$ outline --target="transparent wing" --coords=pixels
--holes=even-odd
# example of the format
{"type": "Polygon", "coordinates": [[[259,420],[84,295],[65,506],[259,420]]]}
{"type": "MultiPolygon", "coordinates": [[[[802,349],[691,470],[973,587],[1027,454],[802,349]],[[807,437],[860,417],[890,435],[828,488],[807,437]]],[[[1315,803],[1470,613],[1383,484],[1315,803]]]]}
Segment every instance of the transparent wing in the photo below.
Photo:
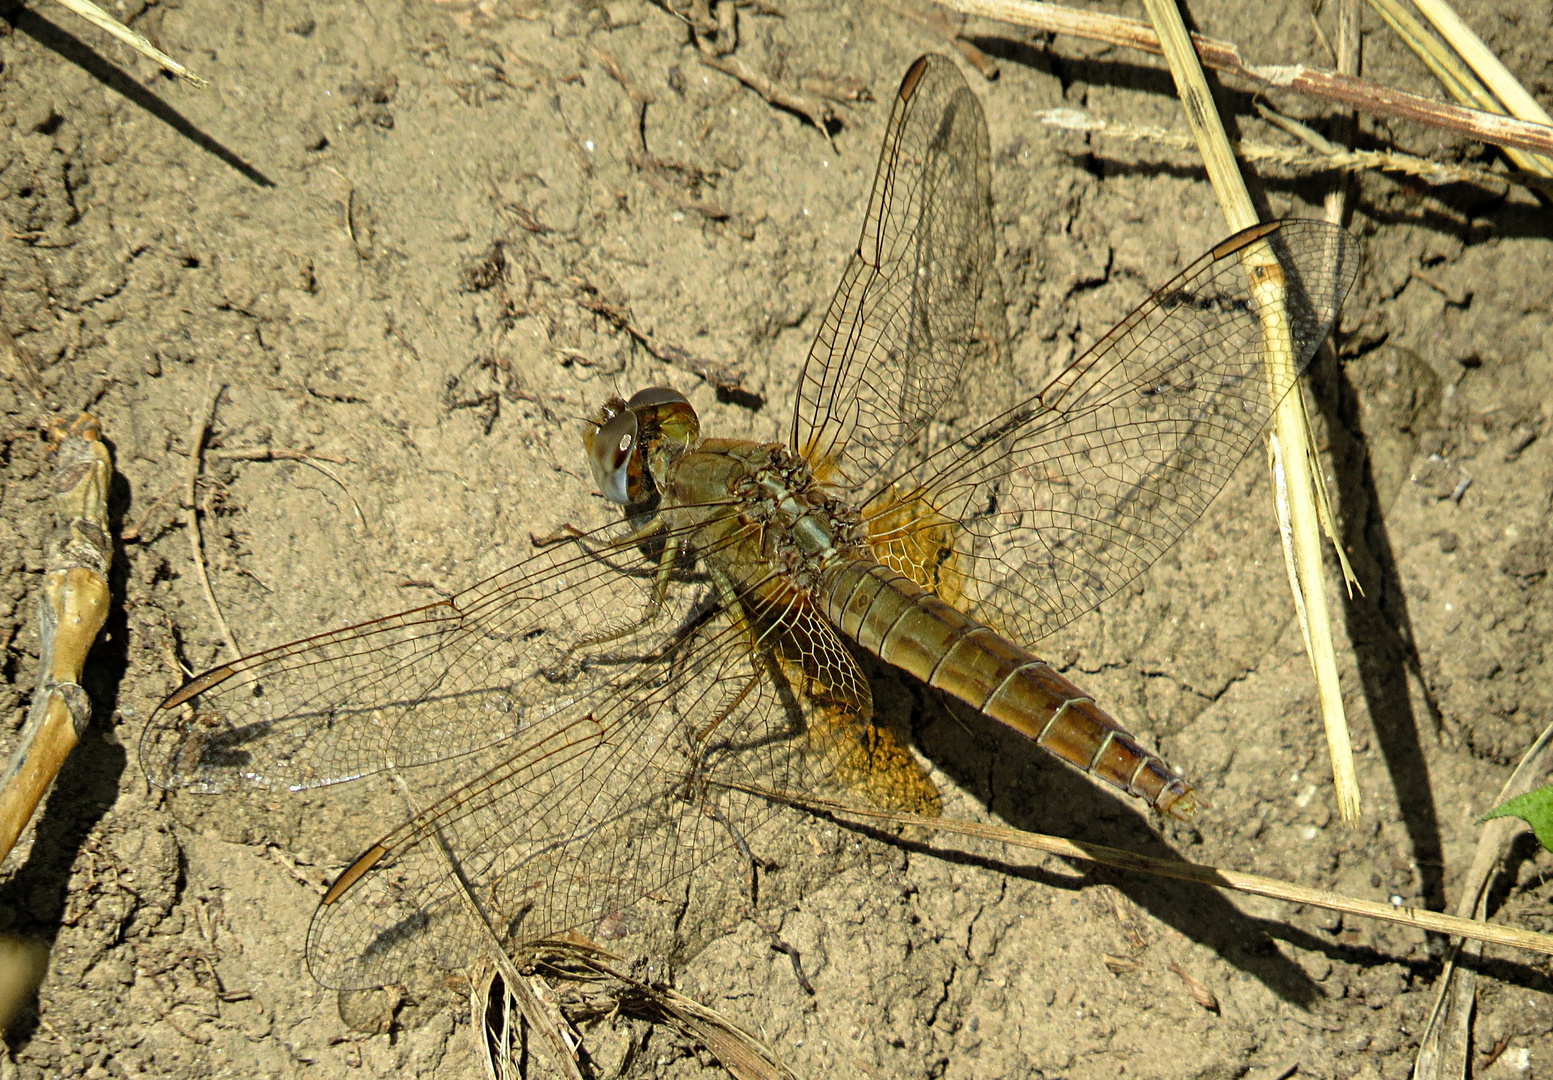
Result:
{"type": "MultiPolygon", "coordinates": [[[[270,650],[199,677],[165,701],[143,739],[143,762],[155,782],[210,791],[241,785],[306,787],[394,769],[433,800],[344,873],[315,916],[307,944],[310,969],[327,986],[358,988],[399,981],[414,969],[453,970],[476,958],[492,933],[508,948],[575,928],[609,941],[630,926],[632,905],[669,906],[689,874],[752,841],[773,810],[728,784],[813,792],[858,756],[836,732],[864,730],[871,708],[868,686],[846,646],[775,573],[731,597],[703,572],[750,534],[725,522],[713,547],[683,553],[671,576],[655,618],[645,619],[668,535],[624,543],[606,529],[544,552],[446,602],[270,650]],[[816,714],[830,726],[810,728],[816,714]]],[[[681,536],[692,545],[705,521],[681,536]]]]}
{"type": "MultiPolygon", "coordinates": [[[[599,529],[583,543],[557,545],[441,603],[290,643],[214,669],[192,680],[161,704],[142,737],[141,760],[149,778],[158,785],[215,793],[237,785],[299,789],[341,782],[383,771],[444,761],[514,737],[554,712],[569,696],[585,696],[619,676],[619,665],[610,661],[613,643],[587,644],[647,610],[656,567],[649,553],[614,541],[619,525],[599,529]]],[[[656,630],[662,634],[695,603],[697,580],[673,580],[656,630]]]]}
{"type": "Polygon", "coordinates": [[[1331,327],[1357,271],[1358,243],[1339,227],[1314,220],[1262,224],[1220,243],[1153,296],[1035,396],[1016,405],[882,486],[863,512],[878,557],[929,587],[953,592],[968,611],[1026,642],[1038,640],[1101,602],[1157,559],[1204,510],[1266,426],[1274,404],[1287,393],[1331,327]],[[1261,265],[1252,282],[1247,264],[1261,265]]]}
{"type": "Polygon", "coordinates": [[[992,228],[988,132],[981,107],[951,60],[932,55],[919,58],[902,81],[885,137],[861,237],[814,342],[800,379],[791,446],[809,460],[820,478],[863,493],[881,476],[904,470],[956,436],[956,422],[971,415],[988,416],[1011,401],[1006,324],[992,228]]]}
{"type": "Polygon", "coordinates": [[[807,707],[859,721],[869,709],[867,684],[839,638],[804,606],[745,593],[736,604],[744,616],[731,618],[728,607],[699,611],[668,644],[658,642],[617,679],[577,698],[484,773],[441,798],[368,850],[319,907],[310,929],[307,954],[314,977],[330,987],[363,987],[398,981],[412,968],[453,969],[467,964],[487,946],[487,928],[509,950],[577,928],[605,942],[675,918],[689,875],[752,844],[773,807],[733,787],[812,791],[822,788],[844,759],[833,739],[812,734],[804,718],[807,707]]]}

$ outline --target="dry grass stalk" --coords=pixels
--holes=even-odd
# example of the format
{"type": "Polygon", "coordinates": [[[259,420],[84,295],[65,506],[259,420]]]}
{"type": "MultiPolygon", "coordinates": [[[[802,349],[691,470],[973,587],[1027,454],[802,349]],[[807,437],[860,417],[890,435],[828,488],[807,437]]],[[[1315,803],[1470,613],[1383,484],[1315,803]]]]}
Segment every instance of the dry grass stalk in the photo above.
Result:
{"type": "Polygon", "coordinates": [[[208,453],[207,457],[218,460],[241,461],[297,461],[320,472],[337,485],[349,497],[364,532],[370,531],[364,512],[350,489],[336,473],[324,465],[325,461],[337,464],[349,464],[347,459],[267,446],[259,446],[215,451],[208,453]]]}
{"type": "Polygon", "coordinates": [[[1552,126],[1553,119],[1467,24],[1445,0],[1414,0],[1415,5],[1482,80],[1512,115],[1519,119],[1552,126]]]}
{"type": "MultiPolygon", "coordinates": [[[[486,937],[486,961],[500,977],[500,988],[488,972],[471,975],[472,1018],[489,1080],[507,1080],[520,1074],[512,1051],[516,1048],[514,1006],[532,1031],[537,1033],[553,1065],[570,1080],[583,1080],[580,1058],[581,1041],[542,974],[521,971],[473,897],[447,846],[438,844],[451,881],[457,885],[468,916],[486,937]],[[490,1025],[490,1018],[499,1012],[501,1024],[490,1025]]],[[[763,1043],[716,1012],[668,988],[641,984],[607,965],[608,954],[589,943],[560,942],[535,944],[542,954],[550,943],[555,951],[567,956],[590,975],[607,977],[629,986],[636,998],[651,1004],[651,1020],[667,1023],[700,1042],[738,1080],[796,1080],[763,1043]]],[[[395,771],[392,778],[413,814],[420,810],[405,780],[395,771]]]]}
{"type": "MultiPolygon", "coordinates": [[[[1316,487],[1317,464],[1308,451],[1312,442],[1303,394],[1299,390],[1299,372],[1294,369],[1284,281],[1278,261],[1264,243],[1250,245],[1242,256],[1262,321],[1269,390],[1276,403],[1268,445],[1280,531],[1293,600],[1317,684],[1333,772],[1339,814],[1349,825],[1358,822],[1361,803],[1331,632],[1320,537],[1322,517],[1316,487]]],[[[1145,0],[1215,191],[1232,233],[1252,226],[1259,220],[1175,0],[1145,0]]]]}
{"type": "MultiPolygon", "coordinates": [[[[1340,147],[1307,151],[1242,139],[1233,143],[1234,154],[1242,160],[1281,166],[1302,175],[1334,171],[1350,173],[1373,171],[1401,173],[1437,185],[1469,183],[1497,190],[1506,184],[1545,188],[1538,177],[1519,172],[1501,172],[1475,166],[1449,164],[1394,151],[1347,150],[1340,147]]],[[[1040,111],[1032,115],[1045,125],[1119,140],[1151,142],[1180,149],[1195,149],[1196,143],[1191,135],[1150,126],[1114,123],[1079,110],[1065,108],[1040,111]]]]}
{"type": "Polygon", "coordinates": [[[661,1013],[661,1022],[669,1023],[685,1035],[701,1043],[736,1080],[797,1080],[796,1075],[783,1065],[766,1044],[716,1011],[668,987],[652,987],[653,1002],[661,1013]]]}
{"type": "MultiPolygon", "coordinates": [[[[1471,1022],[1477,977],[1471,968],[1459,968],[1456,961],[1464,953],[1473,958],[1481,956],[1481,943],[1475,941],[1455,942],[1437,984],[1437,997],[1420,1043],[1413,1074],[1415,1080],[1439,1080],[1466,1076],[1471,1043],[1471,1022]]],[[[1486,917],[1488,887],[1513,839],[1531,827],[1521,819],[1511,817],[1492,820],[1483,826],[1455,908],[1457,916],[1481,920],[1486,917]]],[[[1497,806],[1536,787],[1546,773],[1553,753],[1553,725],[1548,726],[1525,754],[1491,805],[1497,806]]]]}
{"type": "Polygon", "coordinates": [[[1545,934],[1407,906],[1366,900],[1277,879],[1204,865],[1141,855],[1121,849],[989,824],[946,817],[932,818],[899,811],[881,810],[749,785],[728,786],[813,813],[863,818],[986,840],[1124,870],[1227,889],[1421,929],[1553,956],[1553,934],[1545,934]]]}
{"type": "Polygon", "coordinates": [[[54,511],[57,523],[51,539],[38,611],[40,675],[19,746],[0,784],[0,862],[9,854],[59,770],[83,734],[91,716],[91,703],[79,681],[88,653],[106,619],[111,600],[107,577],[113,551],[106,506],[113,465],[96,418],[84,413],[68,426],[56,419],[47,432],[55,446],[54,511]]]}
{"type": "Polygon", "coordinates": [[[206,395],[209,403],[195,415],[186,439],[189,457],[185,475],[184,496],[187,511],[186,528],[191,550],[191,554],[204,598],[212,612],[233,660],[243,656],[213,591],[203,553],[203,541],[197,499],[197,487],[202,468],[204,443],[214,419],[219,401],[227,386],[223,384],[211,391],[215,372],[213,367],[207,380],[206,395]]]}
{"type": "MultiPolygon", "coordinates": [[[[794,1074],[778,1060],[770,1046],[723,1015],[663,984],[643,982],[617,969],[618,959],[581,935],[569,934],[560,938],[536,942],[526,949],[528,966],[540,974],[528,976],[552,995],[547,976],[568,986],[564,1005],[557,1003],[558,1016],[562,1007],[575,1016],[598,1018],[625,1015],[670,1027],[706,1048],[735,1080],[797,1080],[794,1074]]],[[[484,1017],[483,1045],[489,1060],[486,1074],[494,1080],[508,1080],[519,1075],[513,1001],[504,985],[505,977],[499,971],[477,977],[472,1002],[477,1026],[484,1017]]]]}
{"type": "MultiPolygon", "coordinates": [[[[1410,47],[1449,94],[1459,102],[1491,113],[1504,114],[1505,110],[1493,94],[1449,48],[1435,37],[1397,0],[1368,0],[1370,5],[1406,45],[1410,47]]],[[[1545,177],[1553,177],[1553,160],[1518,149],[1502,148],[1508,159],[1519,169],[1545,177]]]]}
{"type": "MultiPolygon", "coordinates": [[[[468,916],[483,932],[487,946],[487,959],[501,975],[511,1001],[517,1005],[524,1019],[536,1034],[555,1068],[569,1080],[584,1080],[577,1053],[578,1038],[552,1000],[537,991],[526,975],[520,971],[501,943],[472,894],[446,846],[440,842],[435,849],[443,856],[450,882],[456,884],[468,916]]],[[[408,785],[396,771],[391,770],[392,778],[412,813],[419,813],[420,809],[408,785]]],[[[487,1057],[495,1067],[490,1075],[500,1077],[501,1058],[491,1059],[487,1048],[487,1057]]],[[[486,1010],[479,1010],[472,1019],[476,1027],[482,1028],[486,1010]]],[[[482,980],[471,978],[476,987],[472,1000],[478,1002],[478,988],[482,980]]],[[[322,903],[330,903],[327,895],[322,903]]]]}
{"type": "MultiPolygon", "coordinates": [[[[1362,590],[1338,531],[1324,472],[1320,465],[1320,453],[1312,431],[1307,427],[1306,454],[1312,463],[1320,524],[1337,556],[1348,598],[1362,590]]],[[[1351,145],[1357,130],[1357,119],[1352,110],[1336,119],[1334,132],[1343,142],[1333,143],[1293,118],[1285,117],[1266,106],[1259,105],[1260,113],[1290,133],[1323,151],[1352,153],[1351,145]]],[[[1360,71],[1362,44],[1359,29],[1358,0],[1338,0],[1338,43],[1335,53],[1339,73],[1356,77],[1360,71]]],[[[1352,186],[1351,173],[1339,172],[1322,202],[1327,222],[1341,226],[1348,216],[1348,199],[1352,186]]],[[[1336,340],[1330,333],[1320,346],[1318,361],[1335,366],[1337,359],[1336,340]]]]}
{"type": "Polygon", "coordinates": [[[90,0],[57,0],[61,5],[104,31],[132,49],[150,59],[168,72],[198,88],[204,89],[209,86],[208,81],[196,75],[185,66],[155,47],[148,39],[114,19],[90,0]]]}
{"type": "MultiPolygon", "coordinates": [[[[1335,56],[1338,72],[1343,75],[1357,77],[1361,71],[1362,38],[1360,33],[1359,0],[1338,0],[1338,40],[1335,56]]],[[[1330,223],[1342,225],[1347,215],[1349,194],[1352,185],[1349,176],[1342,175],[1337,177],[1324,202],[1325,215],[1330,223]]],[[[1357,117],[1351,109],[1347,114],[1338,118],[1335,132],[1342,150],[1351,150],[1357,133],[1357,117]]],[[[1342,552],[1342,545],[1333,540],[1338,550],[1342,552]]]]}
{"type": "MultiPolygon", "coordinates": [[[[1202,63],[1224,73],[1349,106],[1370,115],[1397,117],[1434,127],[1461,132],[1483,142],[1541,152],[1553,152],[1553,127],[1461,106],[1455,106],[1346,75],[1301,65],[1275,66],[1250,66],[1243,60],[1236,45],[1193,34],[1190,38],[1202,63]]],[[[1052,33],[1066,34],[1158,54],[1162,51],[1157,34],[1140,20],[1077,10],[1036,0],[938,0],[942,5],[967,14],[1052,33]]]]}

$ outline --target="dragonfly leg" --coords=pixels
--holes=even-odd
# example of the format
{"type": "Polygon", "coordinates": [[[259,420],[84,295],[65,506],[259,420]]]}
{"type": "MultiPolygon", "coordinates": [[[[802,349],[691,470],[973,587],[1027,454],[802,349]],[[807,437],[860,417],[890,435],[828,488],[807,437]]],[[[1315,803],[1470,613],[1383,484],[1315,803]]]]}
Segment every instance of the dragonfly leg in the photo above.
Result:
{"type": "Polygon", "coordinates": [[[737,849],[750,868],[749,893],[751,920],[767,935],[772,949],[788,956],[797,982],[806,993],[812,996],[817,992],[804,972],[800,950],[781,937],[777,927],[759,919],[759,874],[761,870],[772,871],[778,864],[754,854],[748,842],[736,825],[711,802],[706,800],[702,807],[703,813],[723,826],[729,833],[737,849]]]}
{"type": "Polygon", "coordinates": [[[719,710],[694,736],[698,747],[704,745],[713,733],[759,684],[763,674],[760,666],[755,659],[757,647],[757,635],[732,582],[723,571],[714,565],[708,564],[708,571],[722,599],[731,621],[747,643],[751,662],[752,672],[732,701],[719,710]]]}
{"type": "Polygon", "coordinates": [[[708,817],[722,825],[728,832],[740,854],[750,868],[749,895],[752,916],[758,909],[758,874],[761,869],[769,870],[774,868],[775,864],[754,854],[746,839],[736,825],[709,799],[702,803],[702,812],[708,817]]]}
{"type": "Polygon", "coordinates": [[[673,536],[665,541],[664,549],[657,565],[653,587],[645,611],[640,618],[624,626],[589,636],[578,641],[574,648],[591,648],[627,637],[649,628],[661,615],[672,575],[682,550],[682,538],[673,536]]]}

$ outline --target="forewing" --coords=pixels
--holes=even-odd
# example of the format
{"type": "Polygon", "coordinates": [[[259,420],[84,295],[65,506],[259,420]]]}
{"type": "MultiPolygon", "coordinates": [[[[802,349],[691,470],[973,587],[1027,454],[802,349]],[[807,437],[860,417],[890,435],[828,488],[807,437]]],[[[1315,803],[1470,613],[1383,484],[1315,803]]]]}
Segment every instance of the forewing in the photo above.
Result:
{"type": "MultiPolygon", "coordinates": [[[[141,761],[150,780],[160,785],[214,793],[238,786],[298,789],[332,784],[383,771],[445,761],[518,736],[557,715],[573,715],[576,704],[619,678],[627,641],[595,641],[646,612],[659,549],[618,543],[619,525],[599,530],[584,541],[557,545],[446,601],[264,651],[199,676],[167,699],[154,714],[142,740],[141,761]]],[[[694,581],[676,580],[670,584],[663,614],[651,631],[661,639],[685,618],[701,587],[694,581]]],[[[649,651],[653,641],[634,641],[634,647],[649,651]]]]}
{"type": "Polygon", "coordinates": [[[1150,565],[1198,518],[1238,465],[1329,331],[1356,273],[1358,245],[1343,229],[1322,221],[1286,221],[1257,227],[1220,244],[1154,295],[1043,390],[897,478],[863,509],[874,551],[932,571],[952,583],[970,612],[1025,642],[1034,642],[1101,602],[1150,565]],[[1244,260],[1247,256],[1280,266],[1286,289],[1287,335],[1277,333],[1277,307],[1265,305],[1266,289],[1252,290],[1244,260]],[[1264,363],[1269,348],[1282,364],[1264,363]]]}
{"type": "Polygon", "coordinates": [[[991,212],[989,142],[982,109],[952,61],[932,55],[917,60],[901,83],[883,145],[862,234],[811,349],[799,384],[792,447],[806,456],[821,479],[862,492],[869,492],[880,477],[906,469],[963,431],[956,426],[970,417],[982,418],[1007,404],[1007,334],[991,212]]]}

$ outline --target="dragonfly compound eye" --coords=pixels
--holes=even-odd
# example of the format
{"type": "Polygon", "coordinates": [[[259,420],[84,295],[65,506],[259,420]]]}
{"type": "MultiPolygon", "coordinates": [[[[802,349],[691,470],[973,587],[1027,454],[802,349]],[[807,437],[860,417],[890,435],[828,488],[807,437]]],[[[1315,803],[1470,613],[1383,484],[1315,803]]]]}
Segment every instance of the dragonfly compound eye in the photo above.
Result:
{"type": "Polygon", "coordinates": [[[686,397],[677,391],[666,387],[649,387],[635,393],[626,403],[625,408],[636,413],[643,428],[642,441],[655,444],[662,439],[688,448],[699,439],[699,422],[696,412],[686,397]]]}
{"type": "Polygon", "coordinates": [[[631,461],[637,447],[638,421],[635,414],[627,408],[598,427],[588,442],[589,458],[595,481],[601,494],[612,502],[626,506],[632,501],[629,492],[629,476],[631,461]]]}

